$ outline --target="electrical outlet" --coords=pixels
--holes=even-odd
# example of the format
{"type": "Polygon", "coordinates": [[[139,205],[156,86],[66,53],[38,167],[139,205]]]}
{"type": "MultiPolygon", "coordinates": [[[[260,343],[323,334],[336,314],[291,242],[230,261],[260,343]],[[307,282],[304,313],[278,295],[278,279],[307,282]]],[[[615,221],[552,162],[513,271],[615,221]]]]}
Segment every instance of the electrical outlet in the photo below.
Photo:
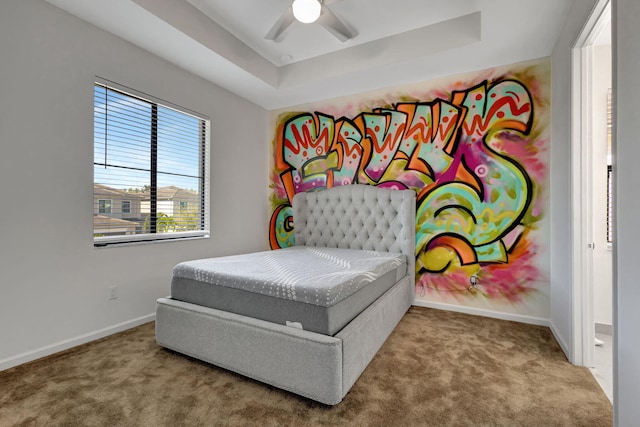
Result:
{"type": "Polygon", "coordinates": [[[470,283],[472,287],[475,287],[479,285],[479,280],[477,276],[475,275],[474,275],[470,277],[470,283]]]}
{"type": "Polygon", "coordinates": [[[118,298],[118,288],[117,286],[113,286],[108,288],[108,298],[109,300],[113,300],[118,298]]]}

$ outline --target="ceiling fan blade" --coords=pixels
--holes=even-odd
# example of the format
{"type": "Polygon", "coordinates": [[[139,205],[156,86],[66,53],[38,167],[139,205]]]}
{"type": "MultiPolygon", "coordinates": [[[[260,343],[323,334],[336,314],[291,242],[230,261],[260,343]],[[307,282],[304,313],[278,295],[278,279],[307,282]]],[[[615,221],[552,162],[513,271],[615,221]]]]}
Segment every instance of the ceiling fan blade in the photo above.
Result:
{"type": "Polygon", "coordinates": [[[280,17],[265,36],[264,38],[268,40],[280,41],[284,32],[295,20],[292,7],[290,6],[280,17]]]}
{"type": "Polygon", "coordinates": [[[332,10],[325,6],[323,6],[321,15],[317,22],[321,25],[342,42],[349,40],[357,36],[357,32],[341,20],[332,10]]]}

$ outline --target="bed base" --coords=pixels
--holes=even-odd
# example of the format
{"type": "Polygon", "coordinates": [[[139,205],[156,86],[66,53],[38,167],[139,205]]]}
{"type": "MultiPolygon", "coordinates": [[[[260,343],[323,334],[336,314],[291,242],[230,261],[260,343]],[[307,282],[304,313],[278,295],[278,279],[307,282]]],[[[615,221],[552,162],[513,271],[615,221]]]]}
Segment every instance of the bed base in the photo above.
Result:
{"type": "Polygon", "coordinates": [[[260,381],[328,405],[335,405],[341,401],[353,385],[411,305],[414,298],[413,284],[410,276],[405,276],[333,337],[167,298],[157,300],[156,321],[156,339],[160,345],[260,381]]]}
{"type": "Polygon", "coordinates": [[[294,229],[296,245],[320,247],[334,247],[406,254],[407,260],[407,275],[356,317],[333,337],[167,298],[158,300],[156,312],[156,341],[163,346],[328,405],[334,405],[342,400],[413,302],[415,294],[415,192],[411,190],[394,190],[365,185],[356,184],[335,187],[327,190],[298,193],[293,200],[294,229]]]}

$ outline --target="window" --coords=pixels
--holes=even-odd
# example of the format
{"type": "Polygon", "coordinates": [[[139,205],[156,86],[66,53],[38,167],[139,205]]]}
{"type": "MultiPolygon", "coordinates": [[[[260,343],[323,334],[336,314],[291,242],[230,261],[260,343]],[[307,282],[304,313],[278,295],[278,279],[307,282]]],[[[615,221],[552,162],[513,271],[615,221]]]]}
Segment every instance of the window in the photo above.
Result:
{"type": "Polygon", "coordinates": [[[612,166],[608,164],[607,171],[607,243],[613,243],[613,185],[612,166]]]}
{"type": "Polygon", "coordinates": [[[607,104],[608,102],[607,109],[607,209],[606,218],[607,222],[606,226],[607,234],[607,243],[613,243],[613,228],[614,214],[613,207],[614,203],[613,196],[613,182],[612,153],[611,149],[612,135],[612,92],[610,88],[608,91],[607,104]]]}
{"type": "Polygon", "coordinates": [[[111,214],[111,208],[112,200],[100,199],[98,201],[98,213],[101,214],[111,214]]]}
{"type": "Polygon", "coordinates": [[[100,246],[141,241],[150,241],[208,236],[208,191],[207,184],[209,120],[198,114],[105,80],[99,80],[94,87],[94,199],[98,199],[98,214],[111,213],[111,200],[103,200],[104,194],[121,202],[121,212],[127,214],[126,218],[107,218],[94,216],[94,246],[100,246]],[[172,208],[181,199],[189,200],[187,212],[172,208]]]}

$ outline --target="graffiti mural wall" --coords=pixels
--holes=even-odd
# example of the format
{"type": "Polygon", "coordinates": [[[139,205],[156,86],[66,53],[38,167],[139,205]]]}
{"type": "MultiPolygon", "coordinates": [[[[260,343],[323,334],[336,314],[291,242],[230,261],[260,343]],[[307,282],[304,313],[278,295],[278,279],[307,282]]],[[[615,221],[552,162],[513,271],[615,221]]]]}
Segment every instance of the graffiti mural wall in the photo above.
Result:
{"type": "Polygon", "coordinates": [[[291,202],[296,193],[357,183],[399,189],[412,189],[417,193],[416,236],[417,297],[422,300],[467,305],[548,318],[548,230],[546,214],[548,201],[549,95],[550,63],[545,59],[480,72],[307,105],[272,113],[272,154],[270,244],[273,250],[294,244],[291,202]]]}

